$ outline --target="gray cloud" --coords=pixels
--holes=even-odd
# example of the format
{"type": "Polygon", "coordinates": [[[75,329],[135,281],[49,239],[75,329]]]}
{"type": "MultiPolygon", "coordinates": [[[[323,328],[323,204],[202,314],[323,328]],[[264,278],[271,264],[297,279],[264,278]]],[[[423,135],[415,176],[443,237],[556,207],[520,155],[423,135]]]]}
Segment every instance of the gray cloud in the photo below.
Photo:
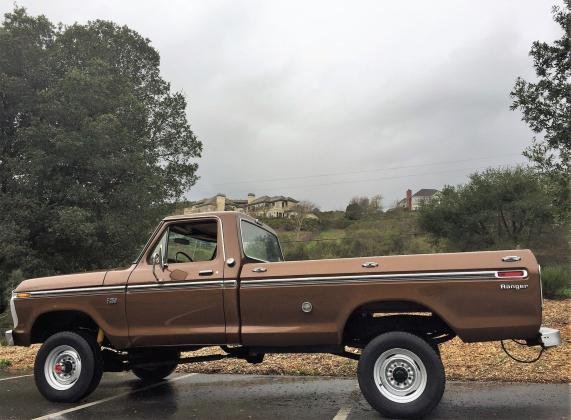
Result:
{"type": "MultiPolygon", "coordinates": [[[[82,4],[72,1],[23,1],[18,2],[34,14],[45,13],[50,19],[66,23],[101,18],[128,25],[152,40],[162,57],[162,72],[176,90],[182,90],[189,99],[189,119],[205,148],[199,171],[201,179],[188,195],[193,200],[219,192],[238,197],[250,191],[259,194],[283,194],[314,201],[326,209],[343,207],[353,195],[383,193],[386,206],[402,196],[406,188],[429,188],[464,182],[467,174],[480,167],[524,162],[520,154],[532,138],[517,112],[509,111],[509,92],[517,75],[532,77],[531,62],[527,54],[533,39],[554,39],[559,32],[550,15],[550,3],[530,0],[517,2],[474,1],[412,2],[276,2],[248,1],[188,2],[94,1],[82,4]]],[[[4,3],[0,10],[6,12],[13,6],[4,3]]]]}

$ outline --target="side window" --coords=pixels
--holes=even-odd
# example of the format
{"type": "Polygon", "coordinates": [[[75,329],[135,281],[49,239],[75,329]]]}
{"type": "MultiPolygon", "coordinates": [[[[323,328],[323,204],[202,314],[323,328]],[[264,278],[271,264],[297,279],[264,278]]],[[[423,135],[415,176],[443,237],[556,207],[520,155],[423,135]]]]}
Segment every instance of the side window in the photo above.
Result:
{"type": "Polygon", "coordinates": [[[244,252],[247,257],[260,261],[269,262],[274,262],[283,261],[281,249],[277,237],[272,233],[258,226],[243,220],[241,222],[241,233],[244,252]]]}
{"type": "Polygon", "coordinates": [[[192,262],[207,261],[213,260],[216,256],[217,252],[217,222],[214,220],[203,220],[171,225],[169,225],[167,247],[167,263],[171,264],[192,262]]]}
{"type": "Polygon", "coordinates": [[[149,255],[148,263],[151,264],[151,257],[161,249],[166,256],[165,261],[169,264],[208,261],[215,259],[217,254],[217,244],[218,228],[217,221],[213,220],[201,220],[170,225],[149,255]]]}

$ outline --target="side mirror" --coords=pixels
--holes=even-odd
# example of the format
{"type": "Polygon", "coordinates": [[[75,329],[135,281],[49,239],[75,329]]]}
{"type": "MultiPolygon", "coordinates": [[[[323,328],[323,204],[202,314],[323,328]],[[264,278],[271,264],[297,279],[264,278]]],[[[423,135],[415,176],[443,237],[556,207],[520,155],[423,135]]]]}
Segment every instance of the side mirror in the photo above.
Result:
{"type": "Polygon", "coordinates": [[[152,259],[152,271],[155,278],[158,282],[162,281],[158,276],[156,273],[155,269],[156,265],[160,265],[162,271],[164,267],[163,255],[162,254],[162,250],[163,249],[159,248],[159,251],[154,254],[153,255],[151,259],[152,259]]]}

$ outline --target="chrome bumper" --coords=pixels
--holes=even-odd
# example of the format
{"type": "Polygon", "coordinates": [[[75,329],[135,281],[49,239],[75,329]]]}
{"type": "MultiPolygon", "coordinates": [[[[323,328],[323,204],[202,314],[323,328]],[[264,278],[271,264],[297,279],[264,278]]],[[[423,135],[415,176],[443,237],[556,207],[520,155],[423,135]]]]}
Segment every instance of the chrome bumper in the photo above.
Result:
{"type": "Polygon", "coordinates": [[[14,346],[14,342],[12,330],[9,330],[5,332],[5,335],[8,347],[9,346],[14,346]]]}
{"type": "Polygon", "coordinates": [[[539,330],[539,340],[541,344],[544,348],[553,347],[560,345],[561,343],[560,331],[556,329],[545,327],[542,326],[539,330]]]}

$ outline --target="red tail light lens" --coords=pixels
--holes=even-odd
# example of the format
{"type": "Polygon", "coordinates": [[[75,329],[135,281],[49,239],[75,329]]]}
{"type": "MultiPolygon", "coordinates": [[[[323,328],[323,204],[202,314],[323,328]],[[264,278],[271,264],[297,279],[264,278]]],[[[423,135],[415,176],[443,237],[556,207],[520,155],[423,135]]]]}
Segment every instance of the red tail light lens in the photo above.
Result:
{"type": "Polygon", "coordinates": [[[516,270],[512,271],[499,271],[497,274],[498,277],[502,278],[525,277],[525,272],[522,270],[516,270]]]}

